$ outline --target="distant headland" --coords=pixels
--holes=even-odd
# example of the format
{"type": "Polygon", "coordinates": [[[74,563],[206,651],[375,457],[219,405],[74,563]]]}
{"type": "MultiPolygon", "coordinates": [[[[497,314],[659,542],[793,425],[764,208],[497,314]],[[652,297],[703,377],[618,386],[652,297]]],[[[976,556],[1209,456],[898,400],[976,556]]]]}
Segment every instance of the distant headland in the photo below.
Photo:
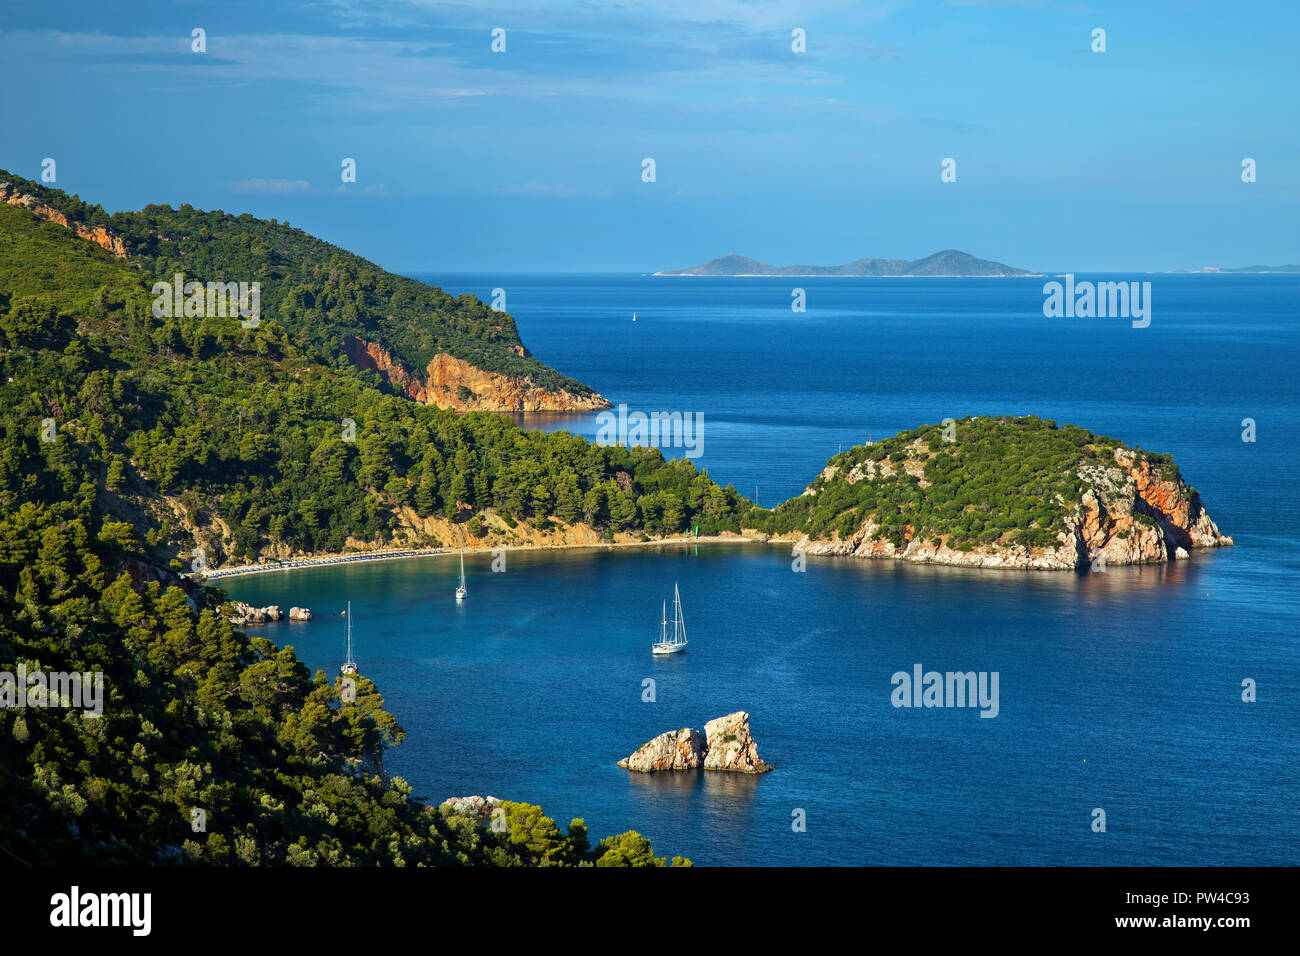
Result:
{"type": "Polygon", "coordinates": [[[1028,277],[1042,274],[975,257],[962,251],[949,249],[915,260],[863,258],[838,266],[819,266],[807,265],[773,266],[747,257],[734,254],[711,260],[701,265],[682,269],[656,272],[654,276],[699,276],[732,277],[768,276],[811,277],[825,276],[856,277],[1028,277]]]}

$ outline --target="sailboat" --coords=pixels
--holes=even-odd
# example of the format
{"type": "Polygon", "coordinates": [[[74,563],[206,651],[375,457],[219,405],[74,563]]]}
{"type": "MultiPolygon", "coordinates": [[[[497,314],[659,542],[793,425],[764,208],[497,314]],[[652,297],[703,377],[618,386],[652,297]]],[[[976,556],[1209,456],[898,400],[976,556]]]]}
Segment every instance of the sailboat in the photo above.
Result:
{"type": "Polygon", "coordinates": [[[354,675],[358,671],[356,662],[353,660],[350,600],[347,604],[347,656],[345,661],[340,668],[341,674],[345,675],[354,675]]]}
{"type": "Polygon", "coordinates": [[[675,583],[674,590],[674,629],[671,641],[667,636],[666,602],[664,604],[660,640],[652,645],[652,654],[657,656],[681,652],[686,649],[687,643],[685,632],[685,627],[678,588],[675,583]]]}
{"type": "Polygon", "coordinates": [[[636,313],[634,312],[632,319],[632,322],[636,323],[635,322],[637,321],[636,317],[636,313]]]}
{"type": "Polygon", "coordinates": [[[458,603],[463,602],[466,596],[467,592],[465,581],[464,565],[463,560],[463,550],[460,554],[460,583],[455,592],[455,598],[458,603]]]}

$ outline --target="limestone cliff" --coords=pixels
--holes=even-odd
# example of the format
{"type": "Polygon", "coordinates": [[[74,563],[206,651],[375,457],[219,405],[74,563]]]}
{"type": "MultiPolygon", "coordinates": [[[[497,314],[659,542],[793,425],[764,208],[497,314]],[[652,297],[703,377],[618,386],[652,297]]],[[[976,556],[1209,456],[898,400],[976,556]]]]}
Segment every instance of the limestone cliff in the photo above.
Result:
{"type": "MultiPolygon", "coordinates": [[[[577,395],[564,389],[552,389],[536,385],[530,379],[482,370],[445,352],[437,354],[429,363],[422,379],[381,345],[355,337],[345,339],[345,347],[350,360],[359,367],[375,371],[410,398],[420,403],[460,411],[545,412],[591,411],[610,407],[611,403],[598,394],[577,395]]],[[[524,346],[515,346],[513,350],[523,358],[531,357],[524,346]]]]}
{"type": "Polygon", "coordinates": [[[73,230],[77,235],[102,247],[120,258],[128,258],[129,255],[122,240],[103,226],[93,226],[72,220],[60,210],[40,202],[36,197],[19,192],[15,186],[8,182],[0,182],[0,201],[10,205],[23,206],[39,217],[73,230]]]}

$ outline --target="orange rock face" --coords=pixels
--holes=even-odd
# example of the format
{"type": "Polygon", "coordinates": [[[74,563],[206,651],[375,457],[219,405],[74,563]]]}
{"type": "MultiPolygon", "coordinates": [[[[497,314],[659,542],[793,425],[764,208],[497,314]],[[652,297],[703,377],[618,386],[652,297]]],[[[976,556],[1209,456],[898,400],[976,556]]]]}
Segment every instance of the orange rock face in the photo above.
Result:
{"type": "Polygon", "coordinates": [[[130,258],[121,239],[102,226],[92,227],[80,222],[71,221],[64,213],[57,209],[40,203],[35,197],[18,192],[11,183],[0,183],[0,201],[10,205],[23,206],[41,218],[58,224],[75,231],[78,236],[94,243],[111,252],[120,258],[130,258]]]}
{"type": "Polygon", "coordinates": [[[1180,528],[1190,529],[1194,522],[1192,515],[1192,499],[1181,486],[1181,482],[1160,479],[1154,472],[1148,461],[1124,462],[1130,475],[1134,479],[1138,495],[1155,511],[1168,517],[1171,523],[1180,528]]]}
{"type": "MultiPolygon", "coordinates": [[[[376,371],[410,398],[420,403],[460,411],[546,412],[551,411],[563,412],[596,410],[610,407],[610,403],[600,395],[579,396],[562,389],[551,389],[536,385],[531,380],[482,370],[447,353],[440,353],[431,360],[426,370],[426,379],[422,381],[380,345],[350,336],[345,344],[350,360],[359,367],[376,371]]],[[[527,350],[518,345],[514,350],[522,356],[527,356],[527,350]]]]}

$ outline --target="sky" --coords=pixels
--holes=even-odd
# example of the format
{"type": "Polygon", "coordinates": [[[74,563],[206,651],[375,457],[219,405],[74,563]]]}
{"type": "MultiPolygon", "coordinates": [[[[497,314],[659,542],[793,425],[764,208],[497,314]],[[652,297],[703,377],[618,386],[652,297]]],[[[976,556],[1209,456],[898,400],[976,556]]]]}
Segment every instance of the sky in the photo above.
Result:
{"type": "Polygon", "coordinates": [[[55,159],[56,185],[113,211],[164,202],[277,218],[402,272],[654,272],[737,252],[773,264],[837,264],[863,257],[918,258],[949,247],[1035,271],[1150,271],[1300,262],[1300,8],[1295,2],[1125,2],[754,0],[540,0],[470,5],[422,0],[225,0],[216,2],[0,0],[0,167],[39,181],[44,158],[55,159]],[[356,182],[343,182],[343,160],[356,160],[356,182]],[[1255,160],[1256,182],[1241,181],[1246,158],[1255,160]],[[954,160],[955,181],[942,181],[945,159],[954,160]],[[493,51],[493,31],[504,31],[504,52],[493,51]],[[1097,29],[1105,30],[1105,52],[1093,51],[1097,29]],[[193,50],[195,29],[204,30],[205,50],[193,50]],[[654,182],[643,180],[646,158],[654,160],[654,182]]]}

